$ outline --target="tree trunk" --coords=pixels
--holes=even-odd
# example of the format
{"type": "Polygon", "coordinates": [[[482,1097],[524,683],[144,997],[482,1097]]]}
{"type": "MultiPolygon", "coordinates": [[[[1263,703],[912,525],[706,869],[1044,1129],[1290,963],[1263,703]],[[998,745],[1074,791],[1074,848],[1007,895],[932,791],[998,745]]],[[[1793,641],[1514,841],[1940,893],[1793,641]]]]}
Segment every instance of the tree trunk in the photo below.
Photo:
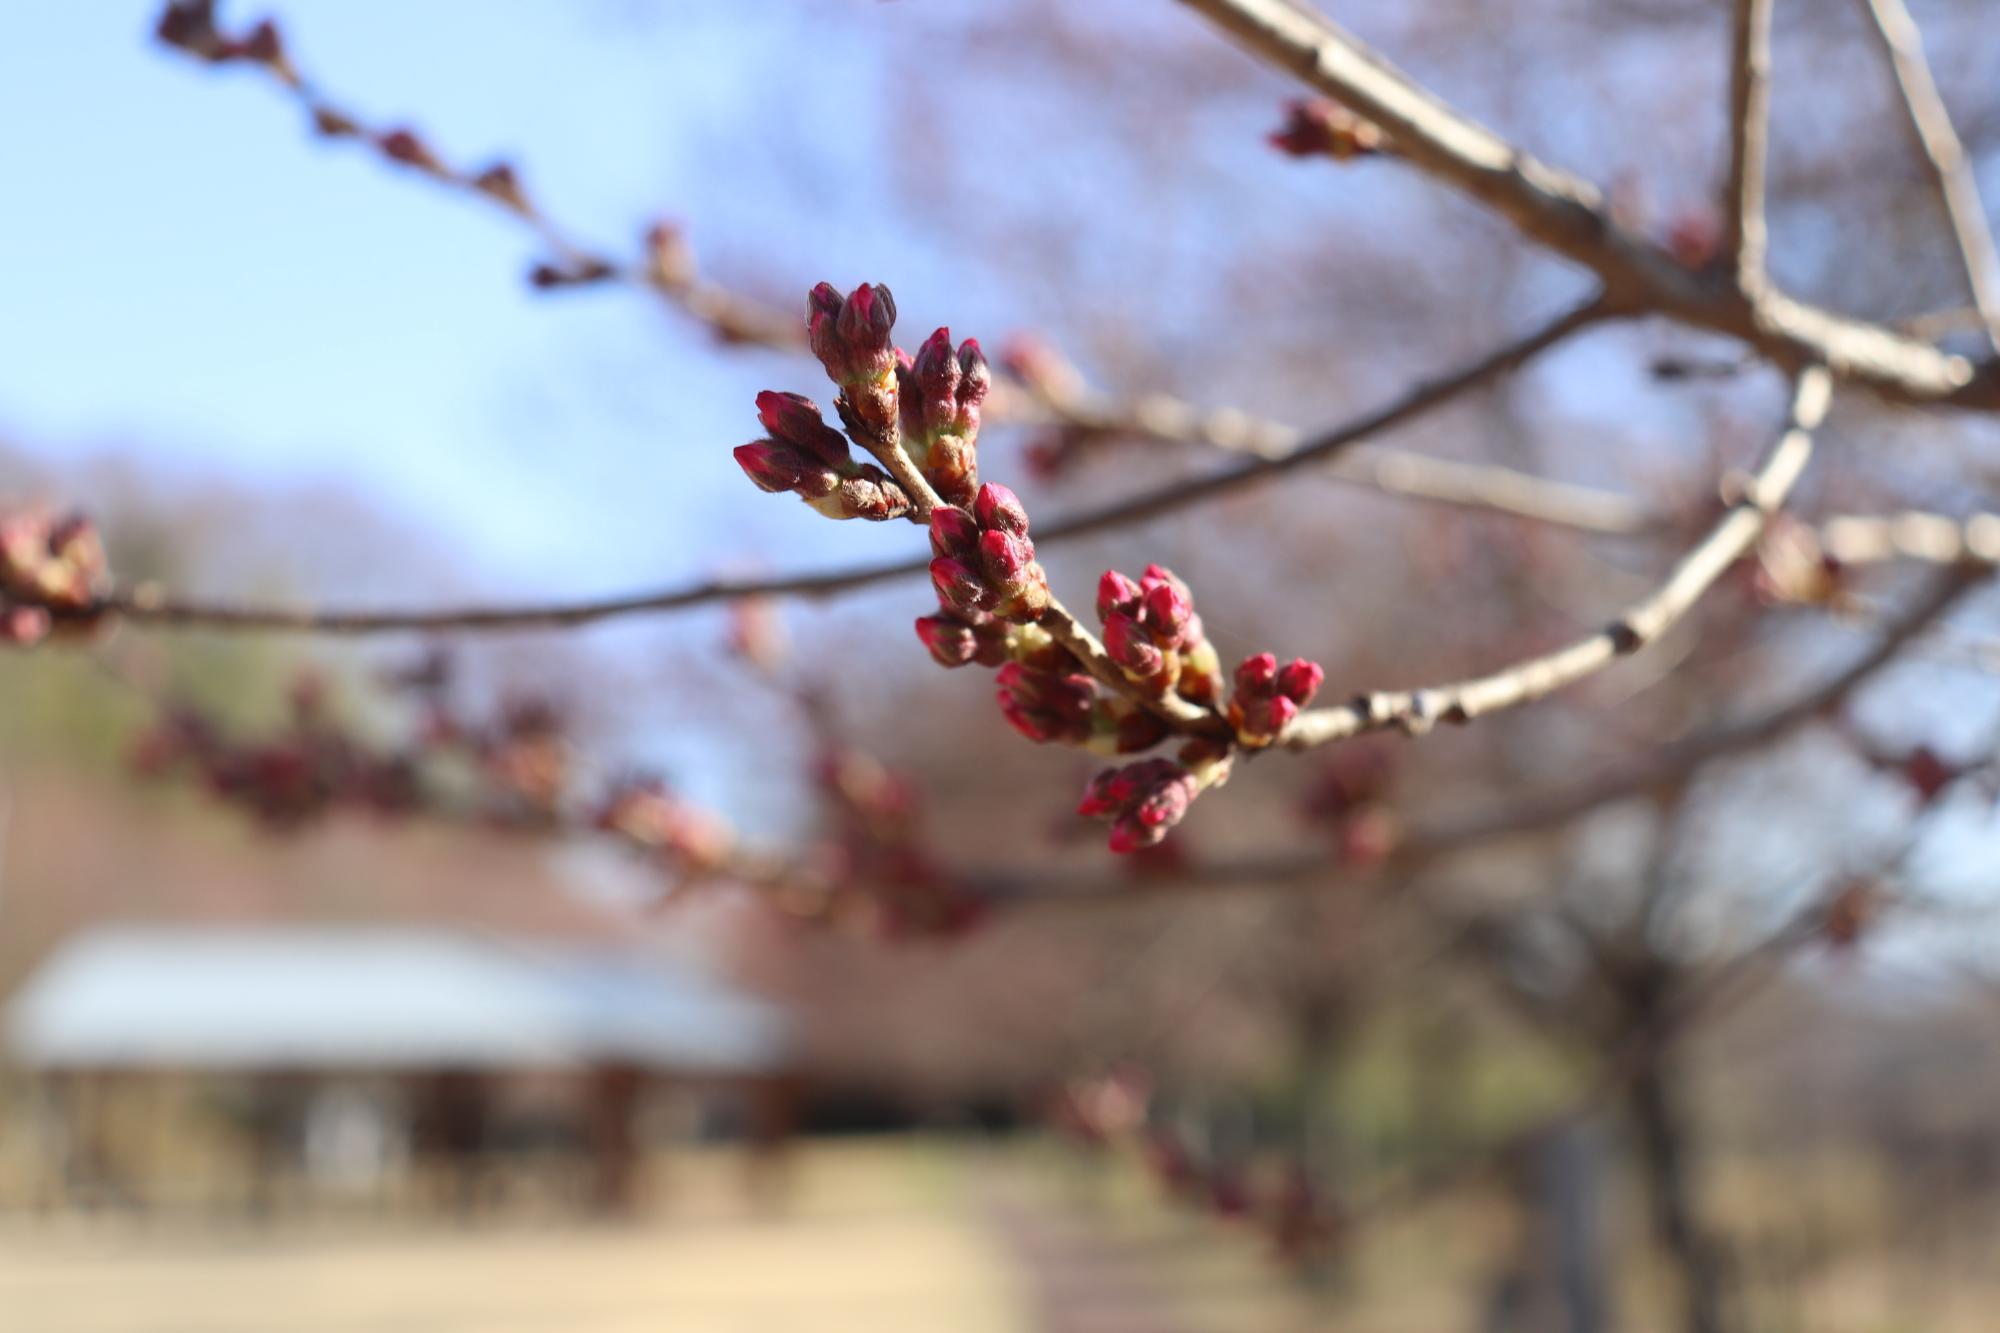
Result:
{"type": "Polygon", "coordinates": [[[1725,1261],[1721,1249],[1702,1227],[1695,1200],[1691,1166],[1691,1129],[1674,1089],[1672,1069],[1656,1062],[1634,1079],[1628,1095],[1629,1109],[1638,1141],[1642,1175],[1654,1235],[1678,1271],[1684,1307],[1684,1326],[1688,1333],[1726,1333],[1728,1326],[1724,1316],[1725,1261]]]}

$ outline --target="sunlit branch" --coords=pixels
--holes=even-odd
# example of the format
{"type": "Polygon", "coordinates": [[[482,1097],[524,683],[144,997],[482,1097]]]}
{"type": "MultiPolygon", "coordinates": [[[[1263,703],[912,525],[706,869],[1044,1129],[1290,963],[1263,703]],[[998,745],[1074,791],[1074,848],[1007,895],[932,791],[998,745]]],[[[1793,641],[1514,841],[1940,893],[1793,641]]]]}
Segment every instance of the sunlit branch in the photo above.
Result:
{"type": "Polygon", "coordinates": [[[1883,48],[1902,97],[1917,146],[1935,175],[1979,317],[1989,341],[2000,351],[2000,257],[1979,194],[1976,177],[1941,96],[1924,52],[1922,35],[1903,0],[1862,0],[1882,38],[1883,48]]]}

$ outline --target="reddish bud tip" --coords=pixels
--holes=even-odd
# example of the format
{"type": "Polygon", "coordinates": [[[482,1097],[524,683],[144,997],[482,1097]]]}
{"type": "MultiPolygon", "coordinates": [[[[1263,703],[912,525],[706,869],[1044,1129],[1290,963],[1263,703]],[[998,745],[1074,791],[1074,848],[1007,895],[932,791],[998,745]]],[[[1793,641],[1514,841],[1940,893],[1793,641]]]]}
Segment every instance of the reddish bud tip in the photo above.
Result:
{"type": "Polygon", "coordinates": [[[1325,679],[1325,672],[1317,663],[1304,659],[1294,659],[1279,672],[1276,679],[1276,687],[1280,695],[1302,707],[1310,703],[1325,679]]]}
{"type": "Polygon", "coordinates": [[[965,665],[973,660],[979,649],[978,637],[972,627],[953,617],[942,615],[920,617],[914,622],[917,635],[935,661],[948,668],[965,665]]]}
{"type": "Polygon", "coordinates": [[[740,467],[759,488],[770,493],[788,492],[799,486],[803,470],[800,459],[795,450],[771,440],[759,440],[738,447],[732,452],[740,467]]]}
{"type": "Polygon", "coordinates": [[[817,403],[799,394],[766,390],[759,393],[756,402],[760,421],[776,440],[793,446],[830,467],[838,468],[850,461],[847,439],[824,422],[817,403]]]}
{"type": "Polygon", "coordinates": [[[1114,611],[1136,613],[1142,595],[1139,586],[1126,576],[1115,570],[1107,570],[1101,576],[1097,587],[1096,608],[1100,620],[1106,619],[1114,611]]]}
{"type": "Polygon", "coordinates": [[[1024,507],[1017,496],[1007,486],[988,482],[980,487],[975,500],[975,514],[982,528],[995,529],[1022,536],[1029,532],[1029,520],[1024,507]]]}
{"type": "Polygon", "coordinates": [[[934,556],[949,556],[968,563],[977,559],[981,535],[976,519],[962,509],[950,505],[933,509],[930,522],[930,536],[934,556]]]}
{"type": "Polygon", "coordinates": [[[996,600],[978,570],[963,561],[950,557],[941,557],[931,561],[930,572],[936,593],[946,605],[964,611],[982,611],[991,607],[996,600]]]}
{"type": "Polygon", "coordinates": [[[1278,668],[1275,656],[1267,651],[1244,658],[1236,670],[1234,679],[1236,692],[1249,695],[1259,695],[1269,690],[1275,682],[1278,668]]]}

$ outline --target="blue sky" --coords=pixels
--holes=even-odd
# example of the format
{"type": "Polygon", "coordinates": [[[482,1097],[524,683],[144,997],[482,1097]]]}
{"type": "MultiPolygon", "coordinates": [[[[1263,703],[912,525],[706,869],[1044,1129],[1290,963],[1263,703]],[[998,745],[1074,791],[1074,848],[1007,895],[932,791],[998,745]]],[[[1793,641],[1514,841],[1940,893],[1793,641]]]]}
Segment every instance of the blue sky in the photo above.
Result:
{"type": "MultiPolygon", "coordinates": [[[[406,519],[433,523],[491,579],[581,590],[701,573],[708,551],[755,545],[714,540],[747,509],[727,449],[755,432],[748,399],[774,377],[772,356],[716,358],[684,323],[623,289],[538,297],[520,279],[538,252],[505,218],[307,133],[295,108],[252,71],[203,69],[152,44],[150,3],[23,6],[0,50],[0,117],[19,130],[0,137],[0,178],[11,201],[0,221],[0,430],[44,455],[112,448],[150,463],[288,483],[333,482],[406,519]]],[[[656,213],[691,219],[699,245],[776,206],[757,191],[774,173],[747,169],[718,190],[717,154],[760,94],[763,24],[740,14],[660,22],[621,5],[296,2],[281,17],[304,66],[341,100],[381,124],[409,120],[455,161],[509,156],[564,225],[621,253],[656,213]]],[[[845,528],[825,535],[828,552],[868,546],[845,528]]]]}

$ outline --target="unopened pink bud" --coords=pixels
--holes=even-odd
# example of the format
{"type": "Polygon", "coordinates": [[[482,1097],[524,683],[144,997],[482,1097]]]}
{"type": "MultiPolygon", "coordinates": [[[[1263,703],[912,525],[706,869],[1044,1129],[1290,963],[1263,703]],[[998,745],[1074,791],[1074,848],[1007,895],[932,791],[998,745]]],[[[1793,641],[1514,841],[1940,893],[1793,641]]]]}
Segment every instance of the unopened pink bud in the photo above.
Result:
{"type": "Polygon", "coordinates": [[[1117,570],[1107,570],[1101,576],[1097,587],[1096,608],[1100,620],[1106,620],[1115,611],[1130,614],[1136,612],[1141,598],[1141,592],[1137,584],[1117,570]]]}
{"type": "Polygon", "coordinates": [[[941,600],[947,605],[964,611],[985,610],[994,605],[996,600],[979,571],[965,562],[949,557],[941,557],[931,561],[930,572],[933,584],[941,600]]]}
{"type": "Polygon", "coordinates": [[[798,394],[766,390],[759,393],[756,400],[760,421],[774,439],[793,446],[831,467],[841,467],[850,460],[847,439],[823,421],[819,407],[812,400],[798,394]]]}
{"type": "Polygon", "coordinates": [[[801,480],[802,460],[794,449],[771,440],[759,440],[738,447],[732,452],[740,467],[760,489],[770,493],[788,492],[796,488],[801,480]]]}
{"type": "Polygon", "coordinates": [[[1246,695],[1259,695],[1269,690],[1275,682],[1278,668],[1275,656],[1267,651],[1246,657],[1239,665],[1234,678],[1236,691],[1246,695]]]}
{"type": "Polygon", "coordinates": [[[979,547],[981,564],[990,582],[1011,596],[1025,587],[1029,578],[1029,570],[1034,564],[1034,548],[1026,539],[1002,530],[988,530],[981,535],[979,547]]]}
{"type": "Polygon", "coordinates": [[[937,556],[948,556],[969,563],[977,559],[981,534],[977,523],[971,515],[962,509],[950,505],[933,509],[930,522],[930,536],[933,553],[937,556]]]}
{"type": "Polygon", "coordinates": [[[1158,582],[1146,590],[1144,598],[1144,616],[1149,627],[1162,639],[1170,644],[1178,645],[1193,615],[1193,606],[1183,590],[1172,583],[1158,582]]]}
{"type": "Polygon", "coordinates": [[[1025,537],[1029,530],[1029,520],[1025,508],[1012,490],[997,483],[985,483],[980,487],[976,498],[974,511],[980,526],[986,529],[995,529],[1025,537]]]}
{"type": "Polygon", "coordinates": [[[919,617],[915,622],[916,633],[936,662],[948,668],[965,665],[973,660],[979,649],[978,637],[972,627],[955,618],[942,615],[919,617]]]}
{"type": "Polygon", "coordinates": [[[1104,618],[1104,640],[1106,648],[1113,660],[1130,673],[1143,678],[1156,675],[1164,667],[1164,654],[1144,627],[1134,618],[1121,612],[1114,611],[1104,618]]]}
{"type": "Polygon", "coordinates": [[[1275,684],[1279,694],[1301,707],[1310,703],[1325,679],[1324,670],[1316,663],[1306,659],[1294,659],[1278,673],[1275,684]]]}

